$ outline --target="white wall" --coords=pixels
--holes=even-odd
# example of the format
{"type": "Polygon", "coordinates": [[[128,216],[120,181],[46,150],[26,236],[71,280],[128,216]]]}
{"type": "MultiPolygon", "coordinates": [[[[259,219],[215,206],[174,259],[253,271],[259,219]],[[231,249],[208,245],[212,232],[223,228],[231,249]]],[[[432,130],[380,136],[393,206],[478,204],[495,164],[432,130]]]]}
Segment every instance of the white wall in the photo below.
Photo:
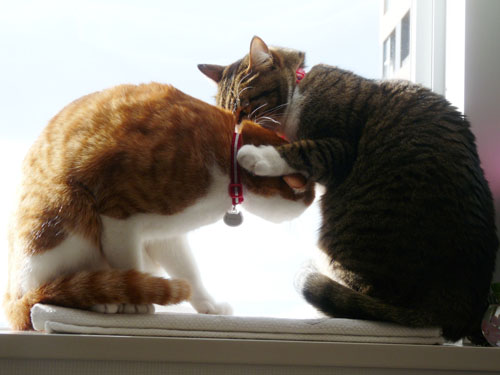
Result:
{"type": "MultiPolygon", "coordinates": [[[[497,216],[497,234],[500,227],[500,78],[500,0],[466,0],[465,19],[465,45],[464,104],[465,112],[472,124],[472,129],[477,138],[477,142],[482,165],[494,196],[497,216]]],[[[494,280],[500,282],[500,259],[497,259],[497,268],[494,280]]]]}

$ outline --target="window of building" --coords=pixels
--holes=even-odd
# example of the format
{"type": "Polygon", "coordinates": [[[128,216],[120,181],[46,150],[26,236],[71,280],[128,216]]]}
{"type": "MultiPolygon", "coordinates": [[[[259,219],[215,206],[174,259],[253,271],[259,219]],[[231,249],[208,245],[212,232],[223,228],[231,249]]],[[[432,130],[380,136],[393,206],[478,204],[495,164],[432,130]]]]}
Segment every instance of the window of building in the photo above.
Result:
{"type": "Polygon", "coordinates": [[[396,47],[396,31],[394,30],[390,35],[384,42],[383,53],[384,53],[383,70],[383,78],[391,78],[394,73],[395,69],[396,47]]]}
{"type": "Polygon", "coordinates": [[[431,0],[427,1],[407,0],[402,0],[394,3],[391,11],[382,15],[381,26],[381,40],[383,52],[390,46],[392,49],[392,42],[387,42],[394,39],[395,54],[393,63],[387,59],[391,56],[384,53],[384,63],[382,71],[384,78],[406,79],[423,85],[440,94],[444,94],[445,78],[445,55],[446,45],[445,41],[446,15],[446,0],[431,0]]]}
{"type": "Polygon", "coordinates": [[[401,31],[400,54],[400,67],[404,64],[409,56],[410,52],[410,11],[408,11],[401,21],[401,31]]]}

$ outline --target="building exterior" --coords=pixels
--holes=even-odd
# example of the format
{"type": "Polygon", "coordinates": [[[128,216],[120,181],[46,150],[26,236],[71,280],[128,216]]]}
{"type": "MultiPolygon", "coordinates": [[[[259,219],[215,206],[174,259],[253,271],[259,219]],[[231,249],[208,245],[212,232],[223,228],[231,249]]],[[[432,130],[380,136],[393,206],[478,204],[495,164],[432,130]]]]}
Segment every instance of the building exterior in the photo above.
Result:
{"type": "Polygon", "coordinates": [[[383,79],[407,79],[424,85],[441,94],[445,94],[445,70],[446,0],[381,0],[381,41],[383,61],[383,79]]]}
{"type": "Polygon", "coordinates": [[[383,54],[383,78],[394,78],[411,79],[409,58],[410,54],[410,28],[411,0],[402,0],[398,1],[390,0],[383,0],[381,30],[381,35],[383,54]]]}

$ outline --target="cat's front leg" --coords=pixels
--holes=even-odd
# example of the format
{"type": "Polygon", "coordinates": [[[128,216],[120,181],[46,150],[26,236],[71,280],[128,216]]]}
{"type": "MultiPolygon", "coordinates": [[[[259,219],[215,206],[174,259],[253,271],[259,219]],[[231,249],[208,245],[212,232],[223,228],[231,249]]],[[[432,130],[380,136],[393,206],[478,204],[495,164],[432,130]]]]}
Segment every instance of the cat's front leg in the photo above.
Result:
{"type": "Polygon", "coordinates": [[[206,290],[202,282],[199,271],[185,235],[180,236],[163,240],[157,240],[148,244],[146,250],[153,260],[162,266],[172,278],[183,279],[190,283],[191,289],[191,297],[190,302],[193,307],[198,313],[207,314],[228,315],[232,315],[232,309],[230,305],[226,303],[218,303],[213,298],[206,290]]]}
{"type": "Polygon", "coordinates": [[[256,175],[261,176],[279,176],[297,173],[298,171],[291,167],[281,156],[274,146],[262,146],[244,145],[239,151],[237,155],[238,163],[244,168],[256,175]]]}
{"type": "Polygon", "coordinates": [[[356,150],[349,141],[335,138],[314,139],[304,139],[277,147],[269,146],[243,146],[238,153],[238,162],[244,168],[257,175],[264,176],[277,176],[291,174],[299,172],[314,181],[323,184],[337,184],[343,181],[350,172],[356,157],[356,150]]]}

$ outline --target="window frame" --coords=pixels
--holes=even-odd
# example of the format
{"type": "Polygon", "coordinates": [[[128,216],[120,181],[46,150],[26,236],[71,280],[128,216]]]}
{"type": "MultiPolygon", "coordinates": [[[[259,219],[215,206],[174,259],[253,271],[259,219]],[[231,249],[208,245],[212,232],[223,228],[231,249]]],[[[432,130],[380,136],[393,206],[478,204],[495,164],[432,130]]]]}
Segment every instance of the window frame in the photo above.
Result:
{"type": "Polygon", "coordinates": [[[448,371],[477,374],[498,370],[500,366],[500,357],[496,348],[484,348],[447,345],[403,345],[387,344],[308,342],[294,341],[222,339],[200,339],[184,338],[74,335],[5,332],[0,330],[0,371],[31,368],[34,373],[63,374],[71,370],[71,374],[94,373],[95,369],[108,370],[113,367],[120,368],[122,374],[136,373],[138,365],[144,371],[149,368],[148,373],[163,373],[170,368],[191,370],[204,368],[203,373],[221,373],[221,368],[245,369],[245,373],[305,373],[327,373],[335,368],[339,373],[352,374],[361,371],[367,373],[415,374],[425,370],[441,370],[443,374],[448,371]]]}

